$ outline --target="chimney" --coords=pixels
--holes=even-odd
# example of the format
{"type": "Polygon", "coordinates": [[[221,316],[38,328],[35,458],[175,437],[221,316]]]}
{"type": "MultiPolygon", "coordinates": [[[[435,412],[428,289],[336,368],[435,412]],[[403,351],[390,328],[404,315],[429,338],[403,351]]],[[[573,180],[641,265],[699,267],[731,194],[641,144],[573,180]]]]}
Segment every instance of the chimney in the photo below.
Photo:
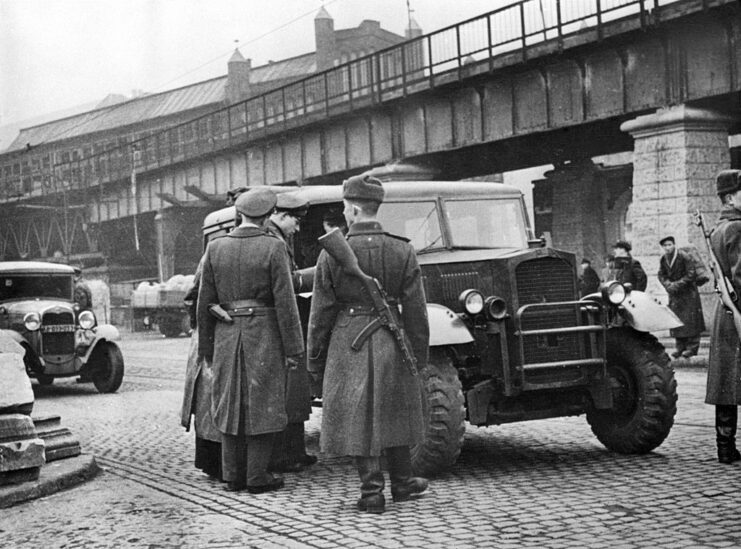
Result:
{"type": "Polygon", "coordinates": [[[322,5],[314,20],[315,34],[316,51],[315,55],[316,59],[317,71],[321,71],[332,67],[336,56],[336,48],[334,26],[334,22],[332,18],[322,5]]]}
{"type": "Polygon", "coordinates": [[[241,54],[237,48],[228,62],[228,73],[225,93],[227,103],[230,104],[236,103],[248,97],[250,90],[251,59],[245,59],[241,54]]]}

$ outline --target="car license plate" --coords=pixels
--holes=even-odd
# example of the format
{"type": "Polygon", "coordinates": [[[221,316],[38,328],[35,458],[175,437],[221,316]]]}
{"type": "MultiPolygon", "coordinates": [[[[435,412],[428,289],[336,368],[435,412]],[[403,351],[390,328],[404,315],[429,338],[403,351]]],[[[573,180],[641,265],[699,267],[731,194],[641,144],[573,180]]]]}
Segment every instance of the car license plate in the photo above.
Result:
{"type": "Polygon", "coordinates": [[[75,325],[46,325],[41,327],[41,331],[47,333],[73,332],[77,331],[75,325]]]}

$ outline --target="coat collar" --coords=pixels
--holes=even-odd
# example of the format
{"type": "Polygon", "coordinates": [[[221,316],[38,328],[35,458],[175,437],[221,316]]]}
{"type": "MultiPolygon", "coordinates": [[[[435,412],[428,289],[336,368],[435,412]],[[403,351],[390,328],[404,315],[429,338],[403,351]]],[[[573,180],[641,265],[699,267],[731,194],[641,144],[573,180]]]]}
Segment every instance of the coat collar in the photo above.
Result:
{"type": "Polygon", "coordinates": [[[732,206],[726,205],[721,209],[720,220],[731,220],[735,221],[737,220],[741,220],[741,211],[732,206]]]}
{"type": "Polygon", "coordinates": [[[348,237],[361,234],[383,234],[384,231],[381,225],[378,221],[363,221],[353,223],[350,227],[347,234],[348,237]]]}
{"type": "Polygon", "coordinates": [[[237,227],[227,235],[228,237],[239,238],[246,238],[259,236],[263,236],[266,234],[264,230],[257,227],[252,226],[248,226],[244,227],[240,226],[237,227]]]}
{"type": "Polygon", "coordinates": [[[289,240],[288,238],[278,224],[271,220],[268,220],[267,231],[271,233],[278,237],[285,242],[289,240]]]}

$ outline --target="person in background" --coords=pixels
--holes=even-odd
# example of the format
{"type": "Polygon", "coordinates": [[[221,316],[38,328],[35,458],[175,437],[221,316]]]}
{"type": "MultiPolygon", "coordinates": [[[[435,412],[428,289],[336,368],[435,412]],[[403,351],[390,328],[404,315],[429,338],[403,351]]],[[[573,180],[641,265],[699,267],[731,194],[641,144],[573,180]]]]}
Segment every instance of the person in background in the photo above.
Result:
{"type": "Polygon", "coordinates": [[[705,326],[700,297],[696,282],[696,275],[695,264],[691,257],[677,249],[674,236],[666,236],[659,241],[664,253],[660,260],[658,279],[666,290],[669,297],[668,306],[679,318],[685,326],[671,330],[670,335],[675,338],[676,348],[670,355],[674,358],[682,357],[687,358],[697,355],[699,349],[701,333],[705,330],[705,326]]]}
{"type": "MultiPolygon", "coordinates": [[[[384,328],[373,331],[357,352],[351,346],[360,332],[377,318],[377,314],[357,279],[345,273],[338,263],[323,250],[317,262],[307,342],[309,369],[317,385],[323,384],[323,410],[320,441],[322,450],[330,454],[355,456],[361,483],[357,507],[361,512],[380,513],[385,511],[384,478],[380,462],[382,452],[386,454],[393,501],[401,502],[420,495],[429,487],[427,479],[412,476],[410,446],[422,441],[424,426],[419,376],[413,375],[403,363],[400,350],[390,331],[384,328]]],[[[420,369],[427,365],[429,330],[421,271],[413,248],[406,239],[385,232],[375,216],[385,196],[381,181],[368,176],[354,176],[343,183],[344,214],[349,228],[347,239],[363,272],[377,279],[388,295],[389,306],[399,311],[398,322],[406,331],[412,352],[420,369]]]]}
{"type": "Polygon", "coordinates": [[[324,213],[323,220],[323,228],[326,234],[335,228],[340,229],[344,236],[348,231],[347,223],[341,209],[335,208],[331,208],[324,213]]]}
{"type": "MultiPolygon", "coordinates": [[[[726,306],[719,299],[716,304],[711,332],[706,395],[705,403],[715,405],[715,426],[718,462],[728,464],[741,460],[741,455],[736,446],[735,439],[737,427],[738,406],[741,402],[741,364],[739,358],[739,336],[735,328],[733,318],[726,306]]],[[[721,268],[723,276],[727,277],[737,295],[741,295],[741,170],[724,170],[716,177],[716,189],[722,205],[720,219],[710,235],[711,246],[721,268]]]]}
{"type": "Polygon", "coordinates": [[[74,289],[74,301],[78,306],[80,311],[88,310],[92,310],[93,305],[92,300],[92,293],[88,285],[83,282],[77,282],[74,289]]]}
{"type": "Polygon", "coordinates": [[[632,249],[631,244],[625,241],[619,241],[613,246],[614,258],[614,268],[615,280],[624,284],[631,284],[633,290],[645,291],[647,286],[647,276],[640,263],[632,257],[630,253],[632,249]]]}
{"type": "Polygon", "coordinates": [[[598,291],[600,286],[600,279],[595,270],[591,267],[591,263],[588,259],[584,258],[581,263],[581,274],[579,277],[579,282],[580,296],[582,297],[598,291]]]}
{"type": "MultiPolygon", "coordinates": [[[[288,415],[288,423],[285,430],[276,436],[270,469],[279,472],[297,472],[317,462],[317,457],[307,453],[305,443],[305,433],[304,422],[309,419],[311,412],[311,391],[308,373],[305,364],[289,370],[286,385],[286,411],[288,415]]],[[[304,279],[307,275],[306,271],[299,270],[294,257],[294,237],[300,230],[300,224],[308,212],[308,202],[295,193],[288,192],[277,194],[276,207],[267,225],[267,231],[285,243],[291,270],[294,294],[312,290],[306,284],[304,279]]],[[[297,304],[302,322],[302,328],[305,333],[308,322],[309,305],[307,300],[297,296],[297,304]]]]}
{"type": "Polygon", "coordinates": [[[199,341],[199,358],[212,362],[214,375],[211,407],[214,423],[222,436],[222,475],[229,491],[246,490],[254,494],[276,490],[284,486],[284,480],[267,472],[275,434],[285,429],[287,422],[285,395],[287,369],[305,366],[303,337],[291,280],[291,272],[285,244],[265,230],[270,215],[276,204],[276,195],[268,189],[256,188],[239,195],[234,206],[241,218],[241,224],[226,236],[209,242],[204,256],[197,306],[199,341]]]}

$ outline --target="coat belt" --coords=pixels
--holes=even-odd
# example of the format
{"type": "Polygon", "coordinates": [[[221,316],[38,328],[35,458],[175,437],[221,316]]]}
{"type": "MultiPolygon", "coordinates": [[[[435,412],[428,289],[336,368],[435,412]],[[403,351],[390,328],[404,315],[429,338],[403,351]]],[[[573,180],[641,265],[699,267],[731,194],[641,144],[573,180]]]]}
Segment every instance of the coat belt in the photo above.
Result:
{"type": "Polygon", "coordinates": [[[220,304],[223,309],[231,316],[256,316],[269,314],[275,310],[274,308],[259,300],[248,299],[246,300],[239,300],[220,304]]]}

